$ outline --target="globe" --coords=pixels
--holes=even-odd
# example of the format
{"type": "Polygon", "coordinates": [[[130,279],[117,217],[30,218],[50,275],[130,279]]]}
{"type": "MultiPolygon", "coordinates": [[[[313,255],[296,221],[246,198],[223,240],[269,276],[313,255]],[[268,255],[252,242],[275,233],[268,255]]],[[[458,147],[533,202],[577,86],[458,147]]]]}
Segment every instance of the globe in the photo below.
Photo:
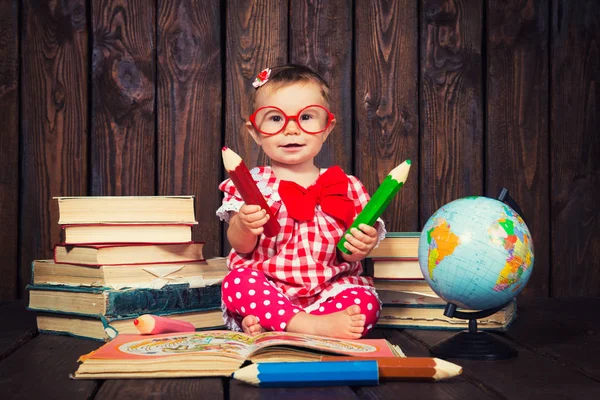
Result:
{"type": "Polygon", "coordinates": [[[484,310],[502,306],[520,293],[530,277],[534,262],[534,250],[530,232],[521,216],[505,203],[488,197],[474,196],[459,199],[444,205],[433,214],[425,224],[420,237],[418,254],[420,267],[426,280],[436,294],[444,300],[461,308],[472,310],[484,310]]]}

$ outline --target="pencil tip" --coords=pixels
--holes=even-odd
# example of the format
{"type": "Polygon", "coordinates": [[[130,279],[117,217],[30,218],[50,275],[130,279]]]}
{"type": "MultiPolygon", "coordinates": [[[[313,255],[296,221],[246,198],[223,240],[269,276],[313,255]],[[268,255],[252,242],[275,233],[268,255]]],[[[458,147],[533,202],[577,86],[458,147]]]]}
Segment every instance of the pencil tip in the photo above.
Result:
{"type": "Polygon", "coordinates": [[[434,358],[437,366],[436,371],[436,376],[434,377],[438,380],[455,377],[462,373],[462,367],[458,365],[448,361],[438,358],[434,358]]]}
{"type": "Polygon", "coordinates": [[[409,159],[407,159],[406,162],[408,165],[411,165],[411,160],[409,159]]]}
{"type": "Polygon", "coordinates": [[[222,149],[222,151],[225,151],[229,148],[227,146],[223,146],[222,149]]]}

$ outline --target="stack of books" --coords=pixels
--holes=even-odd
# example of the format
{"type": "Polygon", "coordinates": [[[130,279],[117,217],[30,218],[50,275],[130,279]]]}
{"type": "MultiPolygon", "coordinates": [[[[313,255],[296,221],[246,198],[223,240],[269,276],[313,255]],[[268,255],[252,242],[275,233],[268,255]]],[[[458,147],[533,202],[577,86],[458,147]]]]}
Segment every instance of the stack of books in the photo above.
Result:
{"type": "MultiPolygon", "coordinates": [[[[424,278],[418,260],[418,249],[421,232],[388,232],[385,239],[369,255],[369,260],[372,265],[368,270],[373,278],[375,287],[383,306],[377,326],[381,328],[436,329],[460,330],[468,328],[468,320],[446,317],[443,313],[447,303],[434,292],[424,278]]],[[[507,307],[488,317],[478,319],[478,329],[485,330],[506,330],[516,316],[516,302],[512,301],[507,307]]]]}
{"type": "Polygon", "coordinates": [[[193,196],[148,196],[120,197],[57,197],[62,240],[54,246],[54,260],[35,260],[32,264],[32,281],[29,287],[29,309],[37,312],[38,329],[42,332],[65,334],[102,340],[111,339],[119,333],[138,333],[132,321],[142,314],[153,314],[190,322],[198,329],[214,329],[223,327],[221,309],[221,282],[227,271],[224,258],[205,260],[202,253],[204,242],[192,242],[192,227],[196,225],[193,196]]]}

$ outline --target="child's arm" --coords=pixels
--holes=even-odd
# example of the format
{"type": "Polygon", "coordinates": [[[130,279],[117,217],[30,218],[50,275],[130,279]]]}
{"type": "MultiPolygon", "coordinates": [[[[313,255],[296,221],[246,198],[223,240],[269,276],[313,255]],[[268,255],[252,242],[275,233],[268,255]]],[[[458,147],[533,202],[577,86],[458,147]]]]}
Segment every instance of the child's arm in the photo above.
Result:
{"type": "Polygon", "coordinates": [[[229,222],[229,226],[227,232],[227,237],[230,244],[238,253],[249,253],[253,251],[258,241],[258,237],[264,232],[264,226],[269,219],[269,215],[260,206],[243,204],[239,212],[231,215],[229,222]]]}
{"type": "Polygon", "coordinates": [[[352,228],[351,233],[346,235],[346,241],[343,246],[351,252],[351,254],[347,254],[338,250],[337,251],[346,262],[354,262],[363,260],[375,246],[377,244],[378,234],[377,229],[371,226],[364,224],[359,224],[360,229],[352,228]]]}

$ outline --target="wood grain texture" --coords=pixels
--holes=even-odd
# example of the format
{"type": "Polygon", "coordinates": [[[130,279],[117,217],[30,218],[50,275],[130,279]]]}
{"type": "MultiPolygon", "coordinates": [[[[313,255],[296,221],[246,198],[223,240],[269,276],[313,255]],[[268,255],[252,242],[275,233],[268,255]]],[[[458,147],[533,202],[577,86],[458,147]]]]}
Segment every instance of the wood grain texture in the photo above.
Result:
{"type": "Polygon", "coordinates": [[[23,1],[22,46],[22,111],[22,131],[21,176],[20,263],[21,289],[30,281],[32,260],[51,257],[53,244],[59,240],[58,209],[53,196],[75,196],[87,194],[87,179],[88,115],[87,111],[88,31],[85,0],[78,0],[69,2],[49,2],[23,1]]]}
{"type": "Polygon", "coordinates": [[[274,0],[234,0],[227,2],[226,10],[226,87],[226,116],[224,140],[224,144],[236,152],[250,169],[256,166],[266,165],[268,161],[258,146],[247,132],[244,123],[253,111],[249,107],[249,98],[254,89],[252,84],[257,74],[265,68],[287,63],[288,45],[288,3],[274,0]]]}
{"type": "Polygon", "coordinates": [[[518,311],[519,316],[508,332],[509,336],[519,343],[525,343],[527,347],[549,358],[556,359],[560,358],[563,364],[599,382],[600,376],[600,320],[590,318],[586,320],[581,315],[595,316],[600,308],[600,297],[592,298],[571,298],[567,301],[554,299],[543,300],[539,299],[520,303],[518,311]]]}
{"type": "Polygon", "coordinates": [[[349,386],[292,388],[260,388],[249,385],[243,382],[229,379],[229,387],[230,399],[250,400],[269,399],[295,399],[334,400],[359,399],[349,386]]]}
{"type": "Polygon", "coordinates": [[[352,147],[352,50],[353,43],[352,20],[352,1],[348,0],[325,1],[321,0],[290,1],[290,49],[290,62],[308,66],[321,75],[330,86],[330,107],[336,118],[336,126],[328,138],[315,161],[319,167],[328,167],[332,165],[338,165],[348,173],[353,173],[352,147]]]}
{"type": "Polygon", "coordinates": [[[546,195],[549,189],[548,160],[548,59],[549,4],[542,0],[517,0],[509,2],[495,0],[488,2],[487,45],[487,117],[486,166],[486,195],[496,198],[503,187],[507,188],[510,195],[520,206],[534,242],[534,268],[529,282],[522,293],[529,297],[548,296],[549,292],[549,200],[546,195]]]}
{"type": "Polygon", "coordinates": [[[206,242],[204,249],[205,257],[219,256],[221,252],[221,235],[219,219],[214,215],[222,197],[217,189],[221,176],[215,166],[221,165],[222,87],[220,1],[181,0],[175,1],[159,0],[158,6],[157,50],[158,54],[157,113],[157,177],[159,195],[195,195],[196,220],[203,222],[193,227],[193,239],[206,242]]]}
{"type": "Polygon", "coordinates": [[[552,264],[551,281],[551,296],[600,296],[600,267],[598,261],[600,257],[600,135],[598,131],[600,110],[600,3],[595,1],[575,2],[554,0],[552,4],[551,73],[551,94],[550,181],[552,197],[551,206],[551,240],[550,244],[552,264]]]}
{"type": "Polygon", "coordinates": [[[173,379],[129,379],[107,380],[103,383],[94,399],[98,400],[105,399],[109,400],[118,399],[144,399],[157,397],[176,400],[179,399],[224,399],[223,380],[220,378],[213,378],[191,379],[175,378],[173,379]]]}
{"type": "MultiPolygon", "coordinates": [[[[509,341],[509,344],[519,352],[518,356],[512,360],[492,361],[480,361],[451,358],[447,360],[463,366],[463,376],[481,386],[487,391],[494,394],[502,399],[534,399],[561,398],[586,398],[592,393],[597,393],[600,388],[600,383],[588,378],[558,361],[550,359],[531,350],[521,344],[509,341]],[[568,387],[568,393],[559,394],[568,387]]],[[[451,336],[452,332],[416,330],[406,330],[408,334],[430,348],[438,342],[451,336]]],[[[559,341],[563,339],[557,335],[553,335],[554,340],[559,341]]],[[[530,340],[534,342],[538,336],[530,336],[530,340]]]]}
{"type": "Polygon", "coordinates": [[[95,350],[99,347],[99,342],[74,338],[65,336],[42,335],[36,337],[0,363],[0,385],[4,393],[15,394],[10,398],[31,399],[37,398],[66,399],[82,399],[91,398],[96,391],[101,381],[93,380],[70,380],[69,375],[77,369],[77,359],[82,355],[95,350]]]}
{"type": "Polygon", "coordinates": [[[28,342],[38,334],[35,317],[35,313],[26,310],[26,303],[23,299],[0,306],[0,320],[4,322],[0,334],[0,361],[4,359],[28,342]]]}
{"type": "MultiPolygon", "coordinates": [[[[231,379],[207,378],[198,379],[68,380],[68,375],[76,369],[76,358],[99,347],[99,342],[43,334],[19,347],[15,353],[0,361],[0,384],[10,398],[54,398],[58,399],[109,398],[137,399],[158,397],[165,398],[193,398],[202,391],[207,399],[330,399],[334,398],[389,399],[407,398],[412,399],[552,399],[557,398],[594,399],[600,389],[600,381],[591,372],[598,371],[597,320],[595,313],[600,305],[598,299],[543,299],[520,303],[520,315],[506,334],[499,335],[519,349],[519,356],[510,360],[492,362],[488,361],[450,360],[464,367],[462,375],[444,382],[383,382],[373,387],[345,387],[260,389],[231,379]]],[[[369,333],[368,338],[384,338],[401,347],[407,356],[429,356],[429,346],[457,332],[375,329],[369,333]]],[[[2,304],[0,314],[10,331],[22,322],[25,310],[22,306],[13,308],[13,313],[4,313],[2,304]]]]}
{"type": "Polygon", "coordinates": [[[18,242],[19,226],[18,222],[19,202],[19,64],[18,56],[19,40],[19,5],[17,0],[0,0],[0,111],[0,176],[0,212],[3,228],[0,232],[0,251],[5,261],[0,267],[0,299],[8,300],[17,298],[18,288],[18,242]]]}
{"type": "Polygon", "coordinates": [[[482,28],[482,2],[478,0],[423,0],[421,8],[421,76],[420,124],[421,128],[420,191],[420,221],[422,226],[437,209],[448,202],[464,196],[483,194],[483,127],[481,34],[482,28]]]}
{"type": "MultiPolygon", "coordinates": [[[[250,94],[255,90],[252,85],[256,75],[265,68],[288,63],[288,3],[274,0],[234,0],[226,3],[226,37],[224,45],[226,49],[225,115],[225,130],[223,134],[223,144],[229,147],[239,155],[250,169],[256,166],[268,165],[269,161],[260,148],[254,141],[245,128],[245,122],[252,113],[249,104],[250,94]]],[[[222,254],[226,255],[231,249],[225,234],[228,225],[225,225],[222,239],[223,245],[222,254]]],[[[222,176],[227,177],[221,162],[222,176]]]]}
{"type": "Polygon", "coordinates": [[[155,195],[155,124],[154,120],[155,82],[155,3],[144,0],[94,0],[92,6],[93,51],[92,66],[92,83],[91,178],[91,190],[93,195],[155,195]]]}
{"type": "Polygon", "coordinates": [[[406,159],[412,159],[412,168],[406,184],[390,204],[382,216],[388,231],[418,231],[419,138],[418,93],[418,25],[417,2],[406,0],[396,2],[378,1],[356,2],[355,24],[356,28],[355,99],[355,136],[354,143],[356,174],[361,180],[369,193],[373,194],[390,171],[406,159]]]}
{"type": "MultiPolygon", "coordinates": [[[[382,399],[397,400],[400,392],[402,398],[422,399],[497,399],[497,397],[486,391],[483,385],[470,379],[464,374],[446,381],[433,384],[429,382],[403,381],[389,381],[377,386],[358,388],[357,395],[362,399],[382,399]]],[[[369,333],[368,338],[385,338],[391,343],[399,346],[408,357],[431,357],[428,348],[401,330],[393,329],[375,329],[369,333]]]]}

